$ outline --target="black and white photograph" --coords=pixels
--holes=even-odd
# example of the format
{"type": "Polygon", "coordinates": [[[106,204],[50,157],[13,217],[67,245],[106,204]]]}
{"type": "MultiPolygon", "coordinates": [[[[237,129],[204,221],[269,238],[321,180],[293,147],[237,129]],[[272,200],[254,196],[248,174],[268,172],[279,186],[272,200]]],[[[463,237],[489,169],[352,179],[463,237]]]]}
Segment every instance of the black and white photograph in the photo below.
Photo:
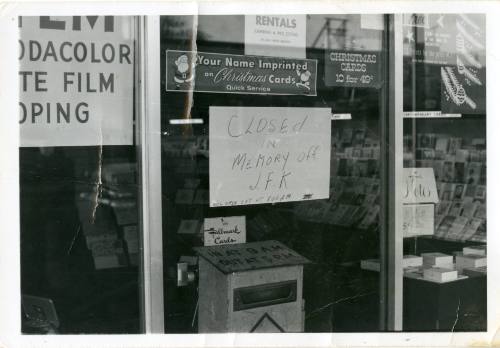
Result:
{"type": "Polygon", "coordinates": [[[1,298],[0,347],[159,346],[227,347],[460,346],[492,346],[499,342],[499,275],[492,265],[498,261],[495,208],[495,155],[486,156],[494,147],[496,102],[489,97],[497,90],[492,74],[500,69],[500,51],[493,42],[500,3],[484,3],[484,8],[456,1],[399,3],[391,8],[390,1],[315,2],[182,1],[69,3],[8,3],[0,17],[1,64],[2,146],[0,185],[2,218],[6,226],[0,240],[0,283],[7,284],[1,298]]]}

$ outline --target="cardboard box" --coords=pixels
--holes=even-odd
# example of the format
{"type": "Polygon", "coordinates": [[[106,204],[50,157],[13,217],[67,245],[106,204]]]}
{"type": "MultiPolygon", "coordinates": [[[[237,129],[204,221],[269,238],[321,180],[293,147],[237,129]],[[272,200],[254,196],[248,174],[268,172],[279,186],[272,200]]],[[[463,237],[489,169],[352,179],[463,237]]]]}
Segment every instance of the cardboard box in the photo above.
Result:
{"type": "Polygon", "coordinates": [[[456,256],[456,267],[459,272],[460,272],[465,268],[477,268],[487,266],[487,259],[485,256],[477,255],[465,255],[461,254],[456,256]]]}
{"type": "Polygon", "coordinates": [[[361,260],[361,261],[360,265],[361,269],[372,271],[380,272],[380,260],[378,259],[368,259],[366,260],[361,260]]]}
{"type": "Polygon", "coordinates": [[[425,269],[424,272],[424,279],[425,279],[438,282],[443,282],[452,281],[458,279],[458,272],[455,270],[439,267],[430,267],[432,268],[425,269]]]}
{"type": "Polygon", "coordinates": [[[421,255],[423,259],[423,264],[424,268],[437,267],[453,268],[453,256],[437,252],[432,252],[434,253],[422,253],[421,255]]]}
{"type": "Polygon", "coordinates": [[[419,267],[423,265],[423,259],[421,256],[411,255],[404,255],[403,258],[403,268],[414,267],[419,267]]]}
{"type": "Polygon", "coordinates": [[[481,245],[477,246],[472,246],[464,247],[463,250],[463,255],[473,255],[486,256],[486,245],[481,245]]]}

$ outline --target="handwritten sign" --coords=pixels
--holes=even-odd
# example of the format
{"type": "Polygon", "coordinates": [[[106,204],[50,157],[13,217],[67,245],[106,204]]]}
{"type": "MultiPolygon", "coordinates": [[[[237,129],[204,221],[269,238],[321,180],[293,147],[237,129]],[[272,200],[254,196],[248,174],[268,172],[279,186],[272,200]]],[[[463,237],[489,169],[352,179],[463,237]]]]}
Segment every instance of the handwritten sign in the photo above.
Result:
{"type": "Polygon", "coordinates": [[[335,50],[326,51],[325,64],[325,86],[332,86],[361,87],[380,87],[382,82],[381,63],[380,53],[376,51],[357,51],[335,50]]]}
{"type": "Polygon", "coordinates": [[[236,107],[209,107],[209,139],[210,203],[210,207],[246,205],[329,198],[330,162],[331,128],[331,109],[325,108],[236,107]]]}
{"type": "Polygon", "coordinates": [[[428,203],[438,203],[439,201],[433,168],[404,168],[404,179],[402,197],[402,204],[428,203]]]}
{"type": "Polygon", "coordinates": [[[196,247],[194,249],[200,257],[204,258],[222,272],[226,274],[234,272],[239,272],[257,269],[297,265],[310,263],[310,261],[294,251],[290,249],[280,242],[271,240],[251,243],[214,246],[196,247]]]}
{"type": "Polygon", "coordinates": [[[245,15],[245,55],[276,56],[294,58],[306,58],[305,48],[306,44],[306,15],[245,15]]]}
{"type": "Polygon", "coordinates": [[[166,55],[166,91],[188,91],[218,93],[261,94],[297,95],[316,96],[316,82],[317,60],[237,55],[185,51],[167,50],[166,55]]]}
{"type": "Polygon", "coordinates": [[[19,43],[19,77],[20,97],[19,107],[20,141],[22,147],[65,146],[119,145],[131,145],[133,141],[133,71],[134,65],[133,18],[125,16],[108,16],[34,17],[19,17],[20,36],[19,43]]]}
{"type": "Polygon", "coordinates": [[[430,235],[434,234],[434,204],[410,204],[403,206],[403,237],[409,237],[423,235],[430,235]]]}
{"type": "Polygon", "coordinates": [[[246,243],[246,221],[245,216],[234,216],[232,217],[227,217],[205,218],[204,223],[204,246],[228,244],[246,243]]]}

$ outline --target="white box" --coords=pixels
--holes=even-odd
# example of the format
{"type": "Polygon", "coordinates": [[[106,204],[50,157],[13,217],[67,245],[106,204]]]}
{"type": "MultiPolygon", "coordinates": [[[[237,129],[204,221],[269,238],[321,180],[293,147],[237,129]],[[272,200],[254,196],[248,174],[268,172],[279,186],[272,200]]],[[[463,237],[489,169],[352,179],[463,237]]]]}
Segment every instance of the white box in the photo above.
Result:
{"type": "Polygon", "coordinates": [[[436,266],[448,268],[453,265],[453,256],[437,252],[432,252],[434,253],[422,253],[421,255],[423,259],[423,264],[424,268],[427,268],[436,266]]]}
{"type": "Polygon", "coordinates": [[[403,268],[412,267],[418,267],[423,265],[423,259],[421,256],[411,255],[404,255],[403,258],[403,268]]]}
{"type": "Polygon", "coordinates": [[[198,327],[199,333],[246,332],[302,332],[304,328],[302,305],[303,264],[311,262],[278,241],[262,241],[260,242],[199,247],[194,248],[199,257],[199,292],[198,327]]]}
{"type": "Polygon", "coordinates": [[[372,271],[380,272],[380,260],[378,259],[368,259],[366,260],[361,260],[361,261],[360,265],[361,269],[372,271]]]}
{"type": "Polygon", "coordinates": [[[432,268],[425,269],[424,272],[424,279],[430,280],[438,282],[443,282],[452,281],[458,279],[458,272],[455,270],[445,268],[437,267],[430,267],[432,268]]]}
{"type": "Polygon", "coordinates": [[[465,268],[477,268],[487,266],[487,259],[485,256],[477,255],[465,255],[461,254],[456,256],[456,267],[459,272],[460,272],[465,268]]]}
{"type": "Polygon", "coordinates": [[[464,247],[463,250],[463,255],[473,255],[486,256],[486,245],[482,245],[478,246],[472,246],[464,247]]]}

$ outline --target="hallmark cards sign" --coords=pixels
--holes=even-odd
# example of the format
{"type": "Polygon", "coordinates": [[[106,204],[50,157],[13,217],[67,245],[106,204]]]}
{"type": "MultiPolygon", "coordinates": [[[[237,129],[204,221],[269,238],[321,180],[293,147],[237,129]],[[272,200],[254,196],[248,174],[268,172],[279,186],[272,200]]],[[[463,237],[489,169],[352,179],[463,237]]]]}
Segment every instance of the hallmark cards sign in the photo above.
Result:
{"type": "Polygon", "coordinates": [[[246,243],[246,216],[232,216],[230,217],[225,217],[205,218],[203,226],[204,238],[204,245],[206,246],[228,244],[246,243]]]}
{"type": "Polygon", "coordinates": [[[133,66],[134,62],[133,39],[134,30],[132,17],[120,16],[96,16],[46,17],[19,17],[20,38],[19,43],[19,72],[20,100],[19,105],[20,141],[22,147],[116,145],[131,145],[133,140],[133,66]]]}
{"type": "Polygon", "coordinates": [[[166,91],[187,91],[221,93],[260,94],[299,95],[316,96],[316,90],[317,60],[235,55],[186,51],[167,50],[166,55],[166,91]]]}
{"type": "Polygon", "coordinates": [[[209,107],[209,140],[210,206],[214,207],[272,203],[329,198],[330,162],[331,128],[331,109],[327,108],[249,107],[209,107]]]}

